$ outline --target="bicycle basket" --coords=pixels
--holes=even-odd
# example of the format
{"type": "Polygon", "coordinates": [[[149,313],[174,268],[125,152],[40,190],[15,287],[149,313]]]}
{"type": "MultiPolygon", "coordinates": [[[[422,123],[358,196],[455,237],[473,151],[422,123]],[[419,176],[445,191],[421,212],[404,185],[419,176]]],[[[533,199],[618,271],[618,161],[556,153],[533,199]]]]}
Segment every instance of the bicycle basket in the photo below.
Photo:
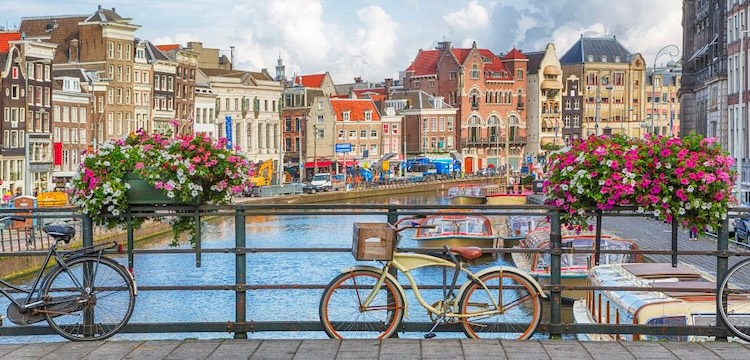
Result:
{"type": "Polygon", "coordinates": [[[352,253],[356,260],[383,260],[385,261],[392,260],[395,248],[396,230],[391,224],[385,223],[354,223],[352,253]]]}

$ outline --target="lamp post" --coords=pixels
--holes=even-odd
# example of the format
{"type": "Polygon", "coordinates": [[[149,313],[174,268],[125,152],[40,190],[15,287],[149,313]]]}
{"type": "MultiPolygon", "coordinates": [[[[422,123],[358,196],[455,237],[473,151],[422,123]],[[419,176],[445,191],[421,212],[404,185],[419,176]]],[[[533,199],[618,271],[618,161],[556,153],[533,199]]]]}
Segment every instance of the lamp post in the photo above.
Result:
{"type": "Polygon", "coordinates": [[[313,128],[314,144],[313,153],[314,171],[313,176],[318,173],[317,154],[317,145],[318,131],[319,129],[317,124],[313,124],[313,128]]]}
{"type": "Polygon", "coordinates": [[[598,131],[601,114],[600,115],[601,100],[602,102],[601,93],[601,86],[605,77],[607,80],[605,87],[608,90],[612,90],[613,86],[609,82],[609,75],[604,75],[597,81],[596,94],[595,103],[596,101],[595,116],[595,136],[599,135],[598,131]]]}
{"type": "Polygon", "coordinates": [[[678,45],[671,44],[665,46],[658,51],[654,59],[651,82],[652,86],[652,93],[651,99],[652,107],[650,123],[650,132],[652,135],[655,134],[654,122],[655,110],[656,80],[655,82],[656,69],[656,65],[658,58],[664,55],[669,55],[671,59],[666,66],[671,70],[677,66],[673,59],[679,56],[680,53],[678,45]]]}

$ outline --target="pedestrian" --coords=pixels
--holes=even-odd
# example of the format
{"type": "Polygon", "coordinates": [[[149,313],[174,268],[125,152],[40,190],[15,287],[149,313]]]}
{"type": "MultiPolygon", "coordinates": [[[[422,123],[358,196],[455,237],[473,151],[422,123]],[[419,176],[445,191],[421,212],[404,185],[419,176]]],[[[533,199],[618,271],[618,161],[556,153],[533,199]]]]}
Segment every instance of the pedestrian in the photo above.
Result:
{"type": "Polygon", "coordinates": [[[691,227],[689,231],[689,240],[698,240],[697,233],[697,229],[693,227],[691,227]]]}
{"type": "Polygon", "coordinates": [[[512,175],[511,174],[508,178],[508,186],[507,193],[509,194],[513,194],[514,190],[515,181],[515,177],[512,175]]]}

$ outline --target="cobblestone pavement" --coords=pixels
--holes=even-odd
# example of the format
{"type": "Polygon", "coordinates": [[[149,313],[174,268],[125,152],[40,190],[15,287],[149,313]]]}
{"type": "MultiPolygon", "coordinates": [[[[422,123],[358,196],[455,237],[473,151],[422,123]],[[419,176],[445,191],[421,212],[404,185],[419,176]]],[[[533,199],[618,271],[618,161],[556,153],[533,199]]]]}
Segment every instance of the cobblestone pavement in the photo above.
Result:
{"type": "Polygon", "coordinates": [[[550,359],[604,359],[608,360],[631,359],[693,359],[698,360],[721,359],[747,359],[750,355],[750,346],[737,343],[715,342],[693,343],[613,342],[583,342],[563,340],[520,341],[472,340],[465,339],[431,340],[388,339],[383,341],[369,340],[201,340],[110,341],[85,343],[68,342],[7,345],[0,345],[0,360],[35,359],[90,359],[94,360],[145,359],[282,359],[304,360],[347,359],[357,360],[378,359],[495,359],[527,359],[531,360],[550,359]]]}

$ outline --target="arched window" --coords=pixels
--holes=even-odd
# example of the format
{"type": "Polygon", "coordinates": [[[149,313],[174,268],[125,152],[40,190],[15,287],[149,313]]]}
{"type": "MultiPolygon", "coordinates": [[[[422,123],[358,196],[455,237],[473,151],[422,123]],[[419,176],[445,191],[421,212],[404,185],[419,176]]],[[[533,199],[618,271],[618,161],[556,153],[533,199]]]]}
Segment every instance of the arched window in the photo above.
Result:
{"type": "Polygon", "coordinates": [[[469,142],[474,143],[478,142],[480,135],[480,129],[481,123],[480,118],[476,115],[472,115],[468,121],[469,131],[469,142]]]}
{"type": "Polygon", "coordinates": [[[501,140],[499,139],[500,133],[500,120],[496,115],[492,115],[488,120],[487,124],[489,135],[489,139],[491,143],[497,143],[501,140]]]}
{"type": "Polygon", "coordinates": [[[479,90],[475,89],[473,89],[470,93],[471,108],[474,109],[478,109],[479,107],[480,98],[481,96],[479,90]]]}
{"type": "Polygon", "coordinates": [[[508,122],[510,127],[509,130],[510,130],[509,137],[510,141],[515,140],[517,136],[518,132],[518,128],[520,124],[518,117],[514,114],[513,114],[508,117],[508,122]]]}

